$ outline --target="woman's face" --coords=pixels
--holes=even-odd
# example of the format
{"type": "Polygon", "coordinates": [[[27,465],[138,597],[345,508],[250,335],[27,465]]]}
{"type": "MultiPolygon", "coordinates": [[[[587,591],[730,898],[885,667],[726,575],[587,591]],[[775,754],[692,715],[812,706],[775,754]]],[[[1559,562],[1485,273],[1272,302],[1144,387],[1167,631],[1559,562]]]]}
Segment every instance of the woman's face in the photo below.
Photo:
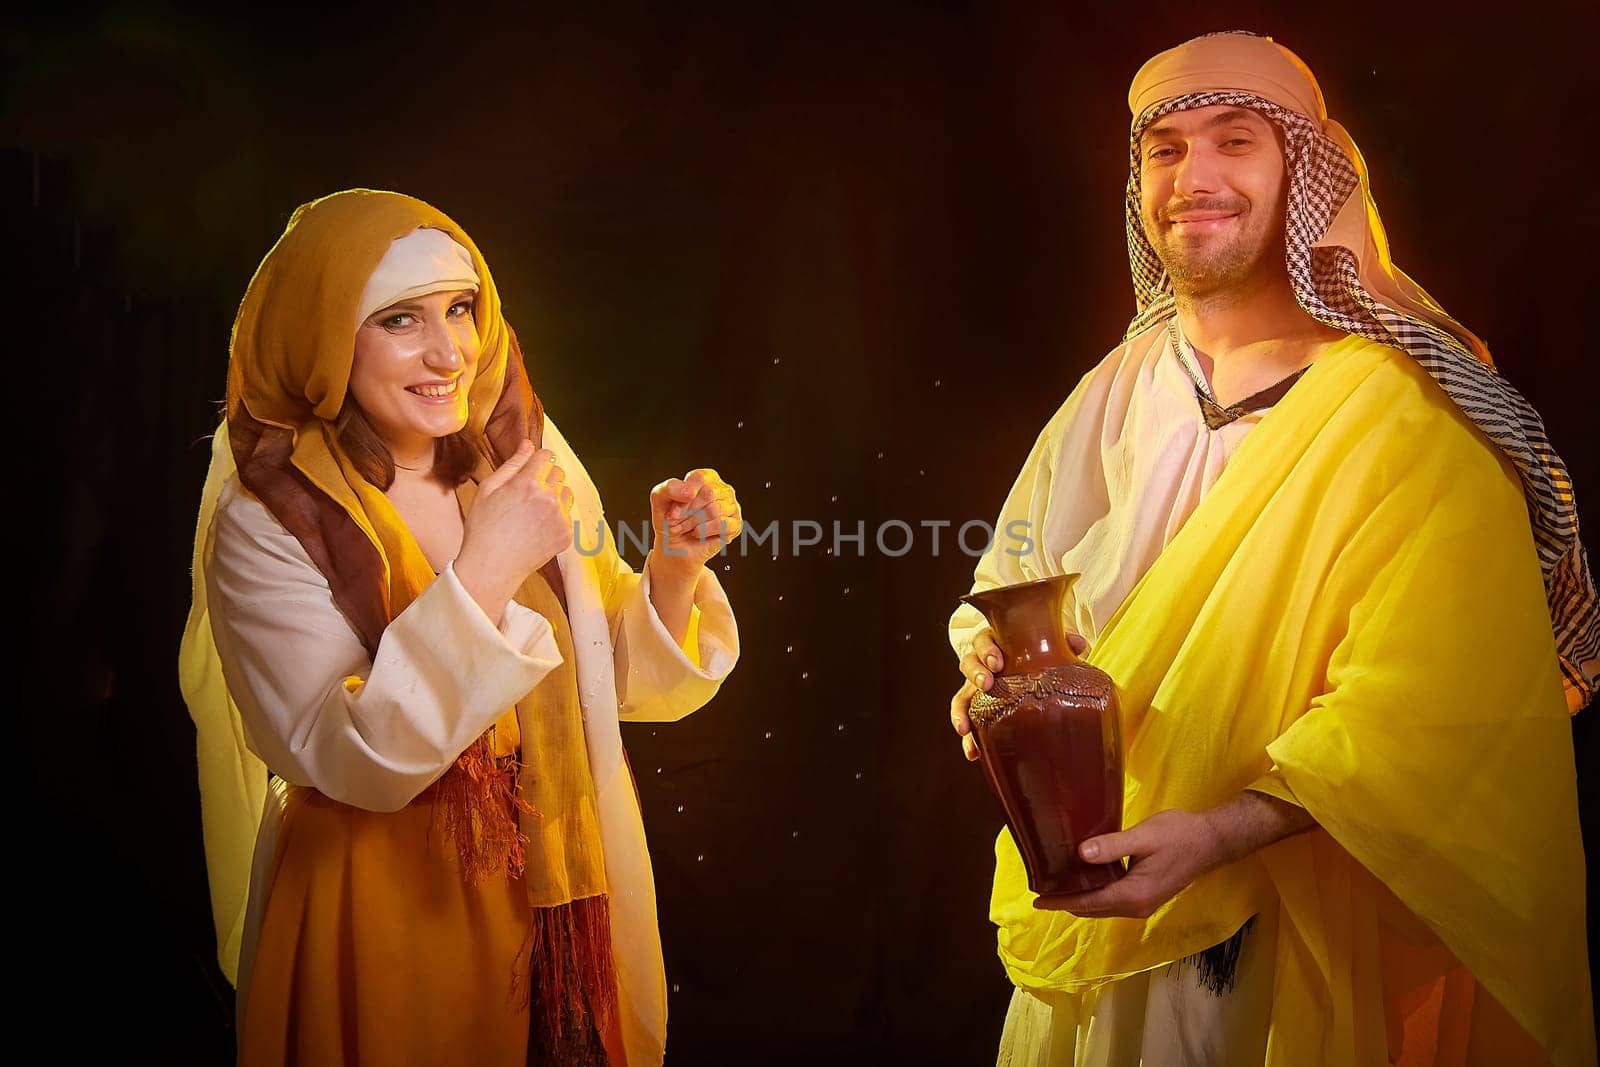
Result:
{"type": "Polygon", "coordinates": [[[468,420],[468,398],[481,350],[473,315],[476,294],[470,290],[439,292],[403,300],[373,313],[357,330],[349,390],[398,461],[430,453],[433,440],[460,431],[468,420]]]}

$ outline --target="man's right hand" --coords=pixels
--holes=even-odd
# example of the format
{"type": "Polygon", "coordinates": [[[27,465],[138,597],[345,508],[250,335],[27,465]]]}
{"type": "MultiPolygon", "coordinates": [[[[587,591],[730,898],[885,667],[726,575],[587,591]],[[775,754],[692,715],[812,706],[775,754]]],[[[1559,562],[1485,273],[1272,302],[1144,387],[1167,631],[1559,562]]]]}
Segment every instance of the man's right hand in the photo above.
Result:
{"type": "Polygon", "coordinates": [[[968,713],[972,700],[981,692],[987,692],[993,685],[995,672],[1004,668],[1004,657],[990,630],[985,628],[976,631],[971,650],[960,660],[960,669],[966,680],[951,701],[951,724],[960,737],[964,754],[970,762],[980,758],[976,741],[972,735],[972,726],[968,713]]]}
{"type": "MultiPolygon", "coordinates": [[[[961,738],[963,752],[970,762],[980,758],[969,715],[969,708],[974,698],[981,692],[987,693],[993,685],[995,673],[1004,669],[1004,656],[988,628],[977,630],[970,650],[960,661],[960,669],[966,680],[951,700],[950,713],[952,726],[961,738]]],[[[1078,634],[1068,633],[1068,644],[1080,655],[1088,649],[1088,641],[1078,634]]]]}

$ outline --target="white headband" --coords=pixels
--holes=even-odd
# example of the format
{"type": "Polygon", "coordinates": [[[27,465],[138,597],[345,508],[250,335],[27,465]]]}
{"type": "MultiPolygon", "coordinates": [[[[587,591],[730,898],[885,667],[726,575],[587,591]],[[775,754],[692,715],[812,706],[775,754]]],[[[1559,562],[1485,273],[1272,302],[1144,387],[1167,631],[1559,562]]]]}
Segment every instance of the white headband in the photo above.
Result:
{"type": "Polygon", "coordinates": [[[479,281],[469,252],[442,230],[423,227],[394,240],[367,282],[362,294],[357,321],[358,326],[374,312],[407,298],[448,290],[479,290],[479,281]]]}

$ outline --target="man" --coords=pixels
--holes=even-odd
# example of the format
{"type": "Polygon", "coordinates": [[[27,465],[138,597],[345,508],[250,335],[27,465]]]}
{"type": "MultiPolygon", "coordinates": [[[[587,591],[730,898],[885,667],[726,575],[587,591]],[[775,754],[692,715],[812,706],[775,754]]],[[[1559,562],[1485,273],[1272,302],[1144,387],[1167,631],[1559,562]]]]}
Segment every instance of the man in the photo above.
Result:
{"type": "MultiPolygon", "coordinates": [[[[1301,60],[1266,37],[1233,33],[1199,37],[1153,58],[1135,76],[1127,217],[1138,312],[1121,345],[1086,376],[1039,437],[994,527],[1028,536],[997,539],[976,568],[974,590],[1078,571],[1067,624],[1119,686],[1126,767],[1124,830],[1081,843],[1086,861],[1129,860],[1129,874],[1107,888],[1066,899],[1065,910],[1038,910],[1009,831],[1000,833],[991,913],[1014,994],[1000,1049],[1001,1064],[1594,1063],[1595,1048],[1585,941],[1582,857],[1568,716],[1593,696],[1599,664],[1594,586],[1577,536],[1570,484],[1531,407],[1490,369],[1487,348],[1391,263],[1360,156],[1301,60]]],[[[950,633],[967,679],[950,712],[969,759],[978,757],[966,708],[1004,666],[1004,655],[971,607],[954,615],[950,633]]]]}

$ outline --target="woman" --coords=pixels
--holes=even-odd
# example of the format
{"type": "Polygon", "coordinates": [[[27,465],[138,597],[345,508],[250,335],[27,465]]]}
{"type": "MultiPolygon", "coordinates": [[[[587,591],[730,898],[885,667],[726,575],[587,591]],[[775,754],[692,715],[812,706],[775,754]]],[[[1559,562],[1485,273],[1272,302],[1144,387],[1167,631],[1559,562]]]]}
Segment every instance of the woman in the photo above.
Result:
{"type": "Polygon", "coordinates": [[[185,694],[197,725],[207,850],[223,968],[238,977],[241,1063],[660,1063],[665,1041],[665,988],[649,860],[617,720],[673,721],[707,702],[738,658],[732,609],[705,562],[741,529],[734,492],[710,469],[660,483],[650,495],[657,542],[639,575],[616,555],[594,486],[533,395],[486,263],[468,236],[434,207],[395,193],[350,189],[301,206],[249,285],[233,330],[225,424],[218,433],[196,536],[195,600],[181,658],[185,694]]]}

